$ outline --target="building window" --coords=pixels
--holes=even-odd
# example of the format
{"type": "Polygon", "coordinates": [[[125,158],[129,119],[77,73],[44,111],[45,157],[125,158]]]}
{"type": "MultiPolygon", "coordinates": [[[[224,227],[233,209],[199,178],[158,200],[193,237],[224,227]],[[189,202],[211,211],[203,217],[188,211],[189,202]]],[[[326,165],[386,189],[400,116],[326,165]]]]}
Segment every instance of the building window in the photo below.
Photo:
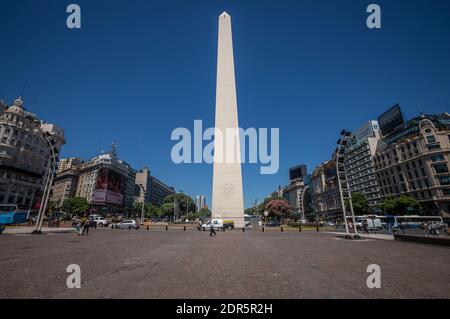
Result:
{"type": "Polygon", "coordinates": [[[439,143],[436,143],[432,144],[428,144],[427,147],[429,150],[433,150],[440,149],[440,147],[439,143]]]}
{"type": "Polygon", "coordinates": [[[436,162],[445,161],[444,155],[443,154],[439,154],[437,155],[431,156],[431,160],[432,162],[436,162]]]}
{"type": "Polygon", "coordinates": [[[444,188],[446,189],[442,189],[443,195],[446,196],[450,196],[450,188],[444,188]]]}
{"type": "Polygon", "coordinates": [[[447,173],[449,171],[447,165],[448,164],[442,163],[440,164],[434,164],[433,166],[437,174],[443,173],[447,173]]]}
{"type": "Polygon", "coordinates": [[[431,135],[430,136],[426,136],[427,142],[430,143],[435,143],[436,141],[435,136],[431,135]]]}
{"type": "Polygon", "coordinates": [[[450,176],[439,176],[438,179],[441,185],[450,185],[450,176]]]}

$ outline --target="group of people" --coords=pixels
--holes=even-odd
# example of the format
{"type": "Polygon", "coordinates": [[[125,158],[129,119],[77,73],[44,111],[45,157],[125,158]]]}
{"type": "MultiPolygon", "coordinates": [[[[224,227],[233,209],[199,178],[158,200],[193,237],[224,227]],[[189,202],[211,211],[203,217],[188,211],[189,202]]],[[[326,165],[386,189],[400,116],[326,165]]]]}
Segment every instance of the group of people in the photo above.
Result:
{"type": "Polygon", "coordinates": [[[424,230],[425,234],[425,236],[429,235],[434,236],[438,236],[439,234],[439,230],[441,227],[442,226],[438,223],[434,222],[429,221],[431,222],[423,223],[421,225],[421,229],[424,230]]]}
{"type": "Polygon", "coordinates": [[[76,230],[75,232],[75,236],[77,236],[88,235],[91,222],[89,219],[85,218],[82,219],[77,221],[74,226],[76,230]]]}

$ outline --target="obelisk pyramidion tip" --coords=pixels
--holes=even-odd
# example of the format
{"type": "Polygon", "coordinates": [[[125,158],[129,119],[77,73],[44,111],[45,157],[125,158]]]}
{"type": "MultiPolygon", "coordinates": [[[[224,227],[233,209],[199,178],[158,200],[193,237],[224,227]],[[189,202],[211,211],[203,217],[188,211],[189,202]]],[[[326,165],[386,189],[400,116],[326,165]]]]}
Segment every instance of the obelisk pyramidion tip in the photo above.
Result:
{"type": "Polygon", "coordinates": [[[230,17],[230,15],[225,11],[219,16],[224,17],[230,17]]]}

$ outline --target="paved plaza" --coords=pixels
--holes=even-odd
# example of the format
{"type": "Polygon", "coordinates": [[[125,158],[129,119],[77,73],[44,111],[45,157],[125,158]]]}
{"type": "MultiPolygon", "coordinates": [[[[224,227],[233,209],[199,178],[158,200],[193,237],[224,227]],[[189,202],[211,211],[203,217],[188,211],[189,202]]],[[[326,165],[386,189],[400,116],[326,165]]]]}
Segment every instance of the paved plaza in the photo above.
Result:
{"type": "Polygon", "coordinates": [[[126,230],[92,229],[88,236],[77,237],[70,233],[0,235],[0,298],[449,298],[450,269],[450,248],[411,243],[372,239],[349,241],[339,238],[337,234],[318,233],[310,231],[298,232],[282,232],[232,231],[218,234],[214,237],[209,237],[207,232],[175,230],[126,230]],[[66,285],[66,267],[70,264],[78,264],[81,268],[82,285],[80,289],[68,289],[66,285]],[[367,276],[366,269],[369,264],[378,264],[381,268],[381,289],[369,289],[366,284],[367,276]]]}

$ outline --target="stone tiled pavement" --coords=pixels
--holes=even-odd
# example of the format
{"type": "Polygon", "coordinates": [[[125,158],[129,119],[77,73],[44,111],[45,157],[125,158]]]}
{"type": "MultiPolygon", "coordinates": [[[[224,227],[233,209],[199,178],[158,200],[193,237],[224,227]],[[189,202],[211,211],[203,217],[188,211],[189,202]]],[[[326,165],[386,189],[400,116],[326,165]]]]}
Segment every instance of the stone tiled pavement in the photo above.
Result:
{"type": "Polygon", "coordinates": [[[269,232],[263,233],[255,231],[218,233],[216,237],[209,237],[207,232],[172,230],[131,231],[127,230],[93,229],[88,236],[76,237],[72,234],[20,235],[0,235],[0,298],[449,298],[450,268],[450,249],[412,243],[369,239],[360,241],[347,241],[332,234],[309,232],[269,232]],[[66,285],[66,266],[73,263],[79,264],[82,272],[82,289],[68,289],[66,285]],[[379,264],[382,271],[382,289],[368,289],[366,285],[366,267],[370,264],[379,264]]]}

